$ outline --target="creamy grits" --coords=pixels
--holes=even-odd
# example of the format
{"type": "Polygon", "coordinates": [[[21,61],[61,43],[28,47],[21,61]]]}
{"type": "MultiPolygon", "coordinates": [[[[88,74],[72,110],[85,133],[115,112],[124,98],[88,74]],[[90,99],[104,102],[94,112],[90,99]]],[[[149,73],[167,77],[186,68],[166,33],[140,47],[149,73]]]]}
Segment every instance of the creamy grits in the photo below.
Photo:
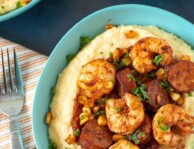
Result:
{"type": "MultiPolygon", "coordinates": [[[[135,42],[144,37],[155,37],[166,40],[171,47],[172,47],[174,56],[178,58],[182,55],[190,55],[192,61],[194,61],[194,52],[189,45],[179,38],[156,27],[152,26],[133,26],[122,26],[114,27],[110,29],[99,35],[90,42],[87,46],[83,48],[62,72],[59,76],[55,89],[55,94],[52,101],[50,107],[52,114],[52,118],[51,122],[49,126],[49,138],[57,145],[57,149],[63,149],[66,147],[70,149],[82,148],[76,144],[70,144],[72,145],[67,144],[64,140],[68,137],[68,135],[73,133],[71,126],[71,119],[73,114],[74,100],[78,92],[77,79],[79,75],[83,65],[91,60],[99,58],[105,58],[105,59],[109,57],[109,53],[114,51],[117,48],[126,48],[130,46],[133,46],[135,42]],[[125,32],[132,30],[136,32],[140,35],[138,37],[130,39],[126,38],[125,33],[125,32]],[[103,52],[103,54],[99,53],[103,52]]],[[[185,93],[186,100],[185,98],[184,108],[192,115],[194,115],[194,107],[193,109],[194,101],[194,96],[190,97],[185,93]]],[[[189,135],[186,140],[186,145],[185,149],[193,149],[194,145],[194,135],[189,135]]]]}
{"type": "Polygon", "coordinates": [[[2,15],[16,9],[24,6],[31,1],[29,0],[0,0],[0,15],[2,15]]]}

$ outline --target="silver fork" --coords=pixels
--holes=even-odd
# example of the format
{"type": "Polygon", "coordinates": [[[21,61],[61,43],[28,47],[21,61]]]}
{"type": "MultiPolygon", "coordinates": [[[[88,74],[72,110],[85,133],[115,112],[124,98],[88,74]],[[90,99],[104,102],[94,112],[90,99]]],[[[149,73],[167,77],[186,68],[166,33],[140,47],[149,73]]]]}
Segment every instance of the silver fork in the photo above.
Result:
{"type": "Polygon", "coordinates": [[[18,60],[16,54],[15,49],[13,50],[14,60],[14,64],[15,76],[16,84],[14,88],[14,86],[12,74],[10,60],[9,51],[7,48],[7,54],[9,77],[10,86],[8,89],[8,84],[7,82],[5,66],[4,62],[4,58],[3,53],[1,48],[2,69],[3,73],[3,83],[4,89],[2,90],[0,86],[0,108],[1,112],[8,116],[9,120],[10,135],[11,149],[23,149],[22,137],[21,137],[19,124],[17,115],[19,114],[23,106],[24,99],[24,95],[22,79],[21,72],[18,60]]]}

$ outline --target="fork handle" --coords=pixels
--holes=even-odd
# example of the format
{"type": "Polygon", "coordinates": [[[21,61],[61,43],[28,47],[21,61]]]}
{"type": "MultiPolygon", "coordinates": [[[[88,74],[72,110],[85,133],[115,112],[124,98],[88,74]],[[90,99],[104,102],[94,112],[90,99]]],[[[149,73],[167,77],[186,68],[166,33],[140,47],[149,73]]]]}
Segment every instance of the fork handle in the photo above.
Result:
{"type": "Polygon", "coordinates": [[[24,148],[20,132],[19,124],[17,116],[13,116],[15,117],[10,117],[10,121],[9,125],[10,129],[10,135],[11,149],[24,149],[24,148]]]}

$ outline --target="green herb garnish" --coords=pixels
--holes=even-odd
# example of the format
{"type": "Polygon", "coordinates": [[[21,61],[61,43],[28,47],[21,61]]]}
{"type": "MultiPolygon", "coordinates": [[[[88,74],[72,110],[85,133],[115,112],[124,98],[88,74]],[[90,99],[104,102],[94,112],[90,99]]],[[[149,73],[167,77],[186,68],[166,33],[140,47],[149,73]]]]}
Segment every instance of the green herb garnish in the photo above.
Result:
{"type": "Polygon", "coordinates": [[[160,116],[157,121],[158,127],[159,128],[164,131],[167,131],[168,130],[168,126],[166,125],[161,125],[161,122],[162,120],[160,116]]]}
{"type": "Polygon", "coordinates": [[[100,110],[95,113],[95,117],[97,117],[105,113],[104,111],[100,110]]]}
{"type": "Polygon", "coordinates": [[[6,6],[1,6],[2,9],[6,8],[4,7],[6,6]]]}
{"type": "Polygon", "coordinates": [[[79,128],[75,130],[73,134],[75,135],[73,136],[79,136],[80,135],[80,131],[81,131],[79,128]]]}
{"type": "Polygon", "coordinates": [[[190,92],[186,94],[190,97],[191,97],[194,95],[190,92]]]}
{"type": "Polygon", "coordinates": [[[75,57],[77,53],[75,54],[71,54],[66,56],[66,60],[68,64],[74,57],[75,57]]]}
{"type": "Polygon", "coordinates": [[[119,113],[121,110],[121,108],[116,108],[116,112],[119,113]]]}
{"type": "Polygon", "coordinates": [[[140,100],[145,99],[149,98],[148,97],[147,93],[144,89],[147,87],[143,84],[142,83],[140,87],[136,87],[131,90],[131,91],[134,95],[138,96],[138,97],[140,100]]]}
{"type": "Polygon", "coordinates": [[[125,67],[125,64],[122,60],[116,67],[116,69],[117,71],[123,69],[121,68],[125,67]]]}
{"type": "Polygon", "coordinates": [[[128,140],[128,136],[124,135],[126,136],[123,136],[123,139],[128,140]]]}
{"type": "Polygon", "coordinates": [[[131,74],[127,74],[128,81],[129,81],[130,83],[131,79],[135,80],[133,76],[131,74]]]}
{"type": "Polygon", "coordinates": [[[52,86],[50,92],[52,98],[55,94],[55,86],[52,86]]]}
{"type": "Polygon", "coordinates": [[[104,100],[106,103],[109,99],[108,95],[107,95],[104,97],[104,100]]]}
{"type": "Polygon", "coordinates": [[[79,50],[75,53],[67,55],[66,58],[67,63],[69,63],[76,55],[84,46],[88,44],[91,40],[89,37],[85,36],[81,36],[80,39],[80,43],[79,50]]]}
{"type": "Polygon", "coordinates": [[[19,1],[16,3],[16,7],[17,9],[22,7],[22,3],[23,2],[19,1]]]}
{"type": "Polygon", "coordinates": [[[111,51],[109,54],[110,58],[113,54],[111,51]]]}
{"type": "Polygon", "coordinates": [[[165,81],[161,81],[159,84],[160,89],[161,88],[165,87],[166,90],[169,94],[171,92],[171,88],[170,84],[167,80],[163,80],[165,81]]]}
{"type": "Polygon", "coordinates": [[[139,135],[141,135],[141,137],[145,137],[145,132],[141,132],[139,129],[134,132],[129,136],[132,141],[136,144],[139,144],[140,142],[138,138],[139,135]]]}
{"type": "Polygon", "coordinates": [[[130,136],[131,140],[134,141],[135,144],[139,144],[139,140],[137,136],[137,135],[139,131],[138,129],[137,131],[133,132],[130,136]]]}
{"type": "Polygon", "coordinates": [[[159,65],[162,60],[163,60],[163,56],[162,55],[158,55],[154,57],[153,62],[155,65],[159,65]]]}
{"type": "Polygon", "coordinates": [[[57,147],[55,143],[51,140],[49,140],[49,144],[48,149],[57,149],[57,147]]]}
{"type": "Polygon", "coordinates": [[[150,78],[154,78],[155,76],[155,72],[153,71],[150,72],[145,75],[150,78]]]}
{"type": "Polygon", "coordinates": [[[98,105],[101,105],[102,103],[102,99],[100,99],[96,101],[97,106],[98,105]]]}
{"type": "Polygon", "coordinates": [[[88,36],[81,36],[80,39],[80,47],[79,48],[80,50],[88,44],[91,40],[88,36]]]}

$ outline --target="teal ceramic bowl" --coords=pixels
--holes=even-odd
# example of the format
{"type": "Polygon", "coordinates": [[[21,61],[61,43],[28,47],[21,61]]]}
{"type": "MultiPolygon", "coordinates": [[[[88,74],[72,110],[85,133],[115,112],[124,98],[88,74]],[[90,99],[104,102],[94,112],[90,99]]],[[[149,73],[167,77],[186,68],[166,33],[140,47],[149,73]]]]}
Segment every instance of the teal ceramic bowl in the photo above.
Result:
{"type": "Polygon", "coordinates": [[[16,9],[5,14],[1,16],[0,17],[0,22],[2,22],[12,18],[21,14],[28,10],[42,0],[30,0],[32,1],[25,6],[18,9],[16,9]]]}
{"type": "Polygon", "coordinates": [[[103,32],[105,24],[110,23],[119,25],[126,24],[149,25],[154,25],[159,27],[171,33],[175,34],[181,38],[193,47],[194,47],[194,30],[194,25],[182,18],[170,12],[157,8],[148,6],[133,4],[126,4],[124,5],[119,5],[106,8],[98,11],[90,15],[83,19],[70,29],[63,37],[59,42],[55,48],[50,56],[39,81],[34,99],[32,120],[34,137],[38,149],[48,149],[48,136],[47,127],[45,123],[45,114],[49,109],[49,105],[51,102],[51,97],[50,92],[51,88],[56,82],[57,77],[61,71],[65,68],[66,64],[66,56],[77,51],[79,47],[79,36],[88,36],[92,38],[99,34],[103,32]]]}

